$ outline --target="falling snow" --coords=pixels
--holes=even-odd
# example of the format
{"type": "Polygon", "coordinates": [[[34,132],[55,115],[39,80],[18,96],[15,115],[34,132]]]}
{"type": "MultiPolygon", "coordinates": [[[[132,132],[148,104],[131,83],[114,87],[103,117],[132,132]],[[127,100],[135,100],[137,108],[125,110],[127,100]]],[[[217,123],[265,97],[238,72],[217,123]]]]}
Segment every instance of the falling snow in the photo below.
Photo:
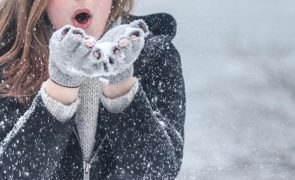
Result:
{"type": "Polygon", "coordinates": [[[149,0],[137,5],[137,14],[147,14],[155,12],[170,12],[177,20],[178,28],[174,42],[181,54],[187,94],[187,110],[185,130],[185,137],[184,158],[181,170],[177,180],[250,180],[254,179],[265,180],[292,180],[295,176],[295,149],[295,120],[294,85],[295,55],[294,0],[276,1],[258,0],[246,0],[242,1],[230,0],[213,0],[207,1],[191,0],[181,1],[161,0],[149,0]]]}
{"type": "MultiPolygon", "coordinates": [[[[60,113],[62,109],[60,104],[55,101],[49,101],[56,106],[49,106],[42,89],[35,97],[29,109],[25,111],[16,110],[22,106],[5,98],[1,99],[3,104],[0,113],[2,117],[0,126],[2,130],[0,134],[1,139],[0,148],[0,167],[2,175],[8,179],[21,179],[25,178],[40,179],[65,179],[71,177],[81,179],[90,175],[94,179],[105,179],[107,175],[112,179],[120,177],[127,179],[173,179],[178,174],[182,160],[182,153],[184,145],[184,134],[183,129],[185,113],[185,97],[183,77],[180,71],[181,69],[179,55],[171,41],[172,34],[165,34],[163,29],[162,35],[146,37],[146,45],[134,65],[137,69],[134,75],[140,79],[129,92],[134,94],[121,99],[120,103],[113,103],[115,107],[110,107],[103,101],[97,105],[97,131],[94,135],[94,145],[90,159],[83,159],[83,150],[81,133],[77,132],[77,114],[65,120],[59,119],[54,112],[60,113]],[[115,112],[111,111],[127,103],[127,106],[115,112]],[[55,107],[54,111],[48,107],[55,107]]],[[[150,26],[151,30],[156,31],[159,29],[150,26]]],[[[136,53],[125,52],[132,56],[136,53]]],[[[34,77],[27,77],[28,81],[34,77]]]]}

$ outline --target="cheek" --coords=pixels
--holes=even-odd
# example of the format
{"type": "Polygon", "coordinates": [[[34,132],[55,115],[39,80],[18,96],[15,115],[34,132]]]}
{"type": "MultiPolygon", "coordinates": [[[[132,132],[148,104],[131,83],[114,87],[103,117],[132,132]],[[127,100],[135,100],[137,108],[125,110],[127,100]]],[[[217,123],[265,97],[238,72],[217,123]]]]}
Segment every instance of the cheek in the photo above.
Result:
{"type": "Polygon", "coordinates": [[[99,7],[93,12],[95,12],[95,16],[96,18],[94,20],[94,27],[96,27],[98,28],[95,34],[95,37],[100,37],[100,36],[103,32],[105,28],[109,15],[111,11],[112,1],[110,0],[102,0],[97,2],[95,6],[95,7],[99,7]]]}
{"type": "Polygon", "coordinates": [[[96,11],[98,14],[100,20],[106,22],[108,18],[111,11],[112,1],[108,0],[101,0],[103,1],[98,1],[97,7],[98,7],[97,11],[96,11]]]}
{"type": "Polygon", "coordinates": [[[55,29],[60,29],[62,27],[67,23],[68,19],[66,18],[67,16],[66,9],[63,7],[68,7],[64,4],[66,4],[65,0],[50,0],[46,10],[48,16],[51,22],[55,29]]]}
{"type": "Polygon", "coordinates": [[[107,19],[111,11],[112,3],[112,1],[108,0],[101,0],[103,1],[99,1],[98,7],[101,7],[99,8],[100,10],[101,18],[107,19]]]}

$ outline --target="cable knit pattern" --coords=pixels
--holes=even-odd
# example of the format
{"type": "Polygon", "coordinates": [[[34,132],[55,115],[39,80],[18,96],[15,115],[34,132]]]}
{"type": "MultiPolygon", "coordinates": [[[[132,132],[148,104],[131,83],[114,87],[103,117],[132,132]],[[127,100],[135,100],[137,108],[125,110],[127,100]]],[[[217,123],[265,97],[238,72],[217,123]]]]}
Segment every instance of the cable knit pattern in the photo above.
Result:
{"type": "Polygon", "coordinates": [[[101,99],[102,103],[106,109],[110,112],[115,113],[119,113],[123,111],[129,106],[138,90],[139,83],[137,77],[134,85],[127,94],[124,95],[114,99],[110,99],[104,96],[102,92],[102,89],[100,88],[101,95],[101,99]]]}
{"type": "Polygon", "coordinates": [[[64,123],[72,117],[76,111],[79,103],[80,103],[80,99],[78,97],[72,104],[68,105],[65,105],[49,96],[46,91],[45,88],[47,84],[47,81],[46,81],[42,83],[42,85],[40,91],[42,99],[49,112],[60,121],[64,123]]]}

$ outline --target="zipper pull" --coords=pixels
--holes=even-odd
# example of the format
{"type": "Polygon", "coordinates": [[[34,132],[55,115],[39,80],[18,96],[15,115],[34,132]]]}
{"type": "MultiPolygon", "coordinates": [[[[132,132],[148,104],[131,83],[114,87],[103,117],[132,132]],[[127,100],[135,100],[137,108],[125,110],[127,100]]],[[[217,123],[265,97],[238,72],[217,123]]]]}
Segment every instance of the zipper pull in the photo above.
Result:
{"type": "Polygon", "coordinates": [[[83,180],[89,180],[90,178],[90,174],[91,164],[89,162],[85,161],[83,161],[83,165],[84,171],[83,180]]]}

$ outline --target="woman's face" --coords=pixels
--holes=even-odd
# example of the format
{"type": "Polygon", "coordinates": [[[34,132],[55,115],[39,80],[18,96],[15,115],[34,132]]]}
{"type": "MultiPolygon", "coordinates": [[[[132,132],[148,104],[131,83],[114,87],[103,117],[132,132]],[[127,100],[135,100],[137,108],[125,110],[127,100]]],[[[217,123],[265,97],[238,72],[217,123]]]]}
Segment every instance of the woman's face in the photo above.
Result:
{"type": "Polygon", "coordinates": [[[109,16],[111,9],[112,4],[112,0],[50,0],[47,9],[47,13],[50,20],[56,30],[60,29],[62,27],[67,24],[84,29],[87,34],[98,38],[101,36],[105,28],[107,20],[109,16]]]}

